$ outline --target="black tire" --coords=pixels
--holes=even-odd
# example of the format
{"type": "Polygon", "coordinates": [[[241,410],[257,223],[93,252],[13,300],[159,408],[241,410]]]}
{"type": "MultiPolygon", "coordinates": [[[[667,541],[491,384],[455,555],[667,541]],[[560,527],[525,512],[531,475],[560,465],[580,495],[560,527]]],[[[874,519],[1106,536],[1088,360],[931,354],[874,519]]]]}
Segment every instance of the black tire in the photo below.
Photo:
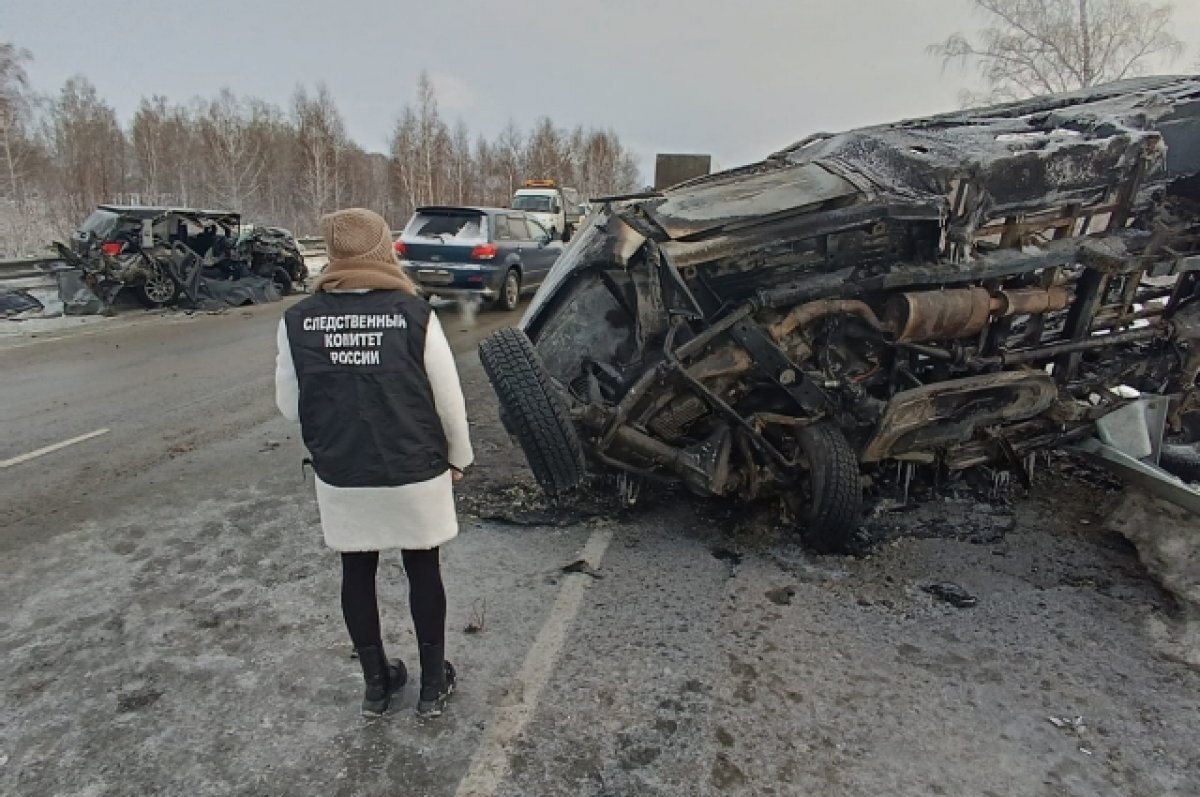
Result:
{"type": "Polygon", "coordinates": [[[561,237],[562,242],[566,243],[570,241],[573,236],[576,228],[572,225],[566,225],[563,233],[561,237]]]}
{"type": "Polygon", "coordinates": [[[808,546],[821,553],[834,554],[853,553],[857,547],[862,508],[861,476],[857,456],[840,430],[830,422],[819,422],[802,428],[797,436],[802,451],[809,464],[807,491],[798,510],[803,522],[802,535],[808,546]]]}
{"type": "Polygon", "coordinates": [[[289,295],[293,292],[293,281],[291,276],[286,269],[281,266],[277,266],[272,273],[272,282],[276,288],[281,297],[285,297],[289,295]]]}
{"type": "Polygon", "coordinates": [[[484,339],[479,348],[481,362],[497,396],[509,430],[517,438],[537,482],[548,495],[557,496],[574,490],[582,480],[585,466],[582,445],[563,403],[536,350],[523,331],[515,328],[504,328],[484,339]]]}
{"type": "Polygon", "coordinates": [[[307,265],[303,259],[299,259],[293,262],[290,274],[293,281],[293,285],[298,284],[303,285],[308,279],[310,275],[307,265]]]}
{"type": "Polygon", "coordinates": [[[500,310],[509,311],[516,309],[520,302],[520,293],[521,279],[519,271],[512,267],[506,274],[500,289],[500,294],[496,300],[496,305],[500,310]]]}
{"type": "Polygon", "coordinates": [[[153,309],[175,304],[181,294],[181,287],[170,274],[166,267],[160,263],[152,261],[150,267],[152,274],[150,278],[135,286],[134,291],[139,302],[148,308],[153,309]]]}

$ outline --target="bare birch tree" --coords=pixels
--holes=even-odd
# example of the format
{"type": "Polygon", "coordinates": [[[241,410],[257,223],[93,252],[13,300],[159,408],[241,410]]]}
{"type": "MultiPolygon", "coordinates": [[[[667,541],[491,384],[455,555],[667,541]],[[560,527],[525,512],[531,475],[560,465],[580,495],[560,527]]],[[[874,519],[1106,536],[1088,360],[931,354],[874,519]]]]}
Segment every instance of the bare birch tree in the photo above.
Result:
{"type": "Polygon", "coordinates": [[[85,78],[71,78],[54,97],[34,102],[24,69],[30,55],[12,44],[0,43],[0,254],[17,254],[40,250],[52,237],[67,234],[99,203],[111,201],[210,207],[241,212],[248,222],[286,226],[301,235],[316,233],[316,218],[334,208],[353,205],[376,208],[398,228],[420,204],[505,205],[528,177],[552,178],[589,196],[626,192],[636,186],[637,163],[611,131],[557,128],[548,117],[525,129],[512,121],[494,137],[472,132],[461,119],[451,127],[442,118],[433,81],[425,73],[418,76],[414,100],[400,111],[387,154],[368,153],[351,141],[333,97],[326,87],[298,88],[288,109],[223,89],[215,96],[180,104],[160,95],[143,98],[126,131],[114,112],[85,78]]]}
{"type": "Polygon", "coordinates": [[[4,160],[5,194],[11,198],[19,209],[24,207],[24,182],[21,178],[19,161],[21,148],[17,139],[21,134],[24,120],[28,110],[28,80],[25,65],[32,57],[27,50],[20,49],[10,43],[0,42],[0,155],[4,160]]]}
{"type": "Polygon", "coordinates": [[[348,143],[340,113],[327,87],[321,84],[312,98],[304,88],[298,89],[293,100],[293,119],[295,124],[298,159],[297,175],[300,195],[309,217],[307,221],[314,226],[319,217],[341,205],[342,180],[344,176],[342,160],[348,143]]]}
{"type": "Polygon", "coordinates": [[[246,102],[236,97],[229,88],[224,88],[215,100],[201,103],[197,121],[203,159],[203,173],[210,198],[225,209],[242,210],[245,203],[259,191],[263,165],[260,143],[253,134],[251,112],[246,102]]]}
{"type": "Polygon", "coordinates": [[[80,219],[98,203],[119,200],[125,189],[125,138],[112,107],[99,98],[94,86],[83,77],[75,77],[68,80],[57,98],[49,103],[47,123],[48,136],[58,178],[57,195],[61,203],[57,213],[63,227],[80,219]]]}
{"type": "Polygon", "coordinates": [[[984,96],[964,94],[964,101],[1017,99],[1035,95],[1068,91],[1141,74],[1156,64],[1173,60],[1182,50],[1182,44],[1170,31],[1173,6],[1142,0],[970,0],[986,20],[986,26],[971,38],[959,32],[927,49],[944,64],[974,65],[989,90],[984,96]]]}

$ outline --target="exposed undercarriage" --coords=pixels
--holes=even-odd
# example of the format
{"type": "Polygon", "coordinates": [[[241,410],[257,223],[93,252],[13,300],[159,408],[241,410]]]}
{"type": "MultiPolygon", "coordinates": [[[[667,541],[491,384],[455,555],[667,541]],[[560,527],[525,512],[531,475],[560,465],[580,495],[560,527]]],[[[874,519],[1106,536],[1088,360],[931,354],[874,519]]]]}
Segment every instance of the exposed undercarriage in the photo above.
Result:
{"type": "MultiPolygon", "coordinates": [[[[658,195],[609,200],[573,241],[522,324],[553,387],[548,398],[572,423],[552,445],[578,451],[594,464],[651,479],[681,481],[697,493],[752,498],[776,490],[801,497],[818,544],[832,549],[858,521],[860,468],[889,460],[928,462],[953,470],[992,462],[1018,467],[1027,453],[1092,435],[1095,421],[1141,393],[1170,397],[1169,424],[1176,434],[1196,436],[1200,422],[1200,78],[1159,78],[877,128],[811,137],[753,166],[693,181],[658,195]]],[[[579,456],[550,457],[544,434],[534,436],[490,368],[509,422],[543,485],[554,491],[579,480],[566,464],[579,456]]]]}

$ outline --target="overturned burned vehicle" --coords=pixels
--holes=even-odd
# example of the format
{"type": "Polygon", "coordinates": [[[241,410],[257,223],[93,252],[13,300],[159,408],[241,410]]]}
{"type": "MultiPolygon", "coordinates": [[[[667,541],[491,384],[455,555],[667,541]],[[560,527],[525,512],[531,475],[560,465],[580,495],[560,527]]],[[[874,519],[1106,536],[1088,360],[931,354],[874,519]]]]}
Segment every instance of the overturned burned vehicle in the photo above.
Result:
{"type": "Polygon", "coordinates": [[[605,200],[570,244],[518,328],[499,331],[481,345],[482,361],[500,400],[502,416],[546,491],[561,494],[580,484],[585,464],[645,479],[681,482],[698,494],[750,498],[776,493],[794,501],[807,541],[824,551],[845,549],[860,521],[862,473],[892,461],[921,462],[954,471],[988,463],[1018,468],[1030,452],[1090,436],[1098,419],[1124,405],[1135,391],[1170,396],[1170,424],[1176,434],[1196,436],[1200,416],[1200,77],[1143,79],[984,109],[805,139],[757,164],[685,183],[658,194],[605,200]]]}
{"type": "Polygon", "coordinates": [[[82,272],[84,282],[104,306],[108,306],[122,289],[129,288],[147,307],[159,307],[183,301],[193,307],[235,305],[276,300],[307,279],[307,267],[292,235],[282,228],[243,226],[239,213],[178,208],[101,205],[88,217],[67,246],[56,244],[62,258],[82,272]]]}

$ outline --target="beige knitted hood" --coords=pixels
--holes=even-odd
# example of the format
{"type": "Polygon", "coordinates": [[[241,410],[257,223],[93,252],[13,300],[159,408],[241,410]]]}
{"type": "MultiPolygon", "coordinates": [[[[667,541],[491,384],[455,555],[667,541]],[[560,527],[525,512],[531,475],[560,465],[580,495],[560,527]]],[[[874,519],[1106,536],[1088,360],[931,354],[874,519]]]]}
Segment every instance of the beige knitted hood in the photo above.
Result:
{"type": "Polygon", "coordinates": [[[315,291],[362,290],[398,290],[414,295],[418,293],[416,285],[404,271],[394,253],[392,237],[388,224],[378,213],[362,208],[350,208],[322,216],[321,222],[329,263],[315,285],[315,291]]]}

